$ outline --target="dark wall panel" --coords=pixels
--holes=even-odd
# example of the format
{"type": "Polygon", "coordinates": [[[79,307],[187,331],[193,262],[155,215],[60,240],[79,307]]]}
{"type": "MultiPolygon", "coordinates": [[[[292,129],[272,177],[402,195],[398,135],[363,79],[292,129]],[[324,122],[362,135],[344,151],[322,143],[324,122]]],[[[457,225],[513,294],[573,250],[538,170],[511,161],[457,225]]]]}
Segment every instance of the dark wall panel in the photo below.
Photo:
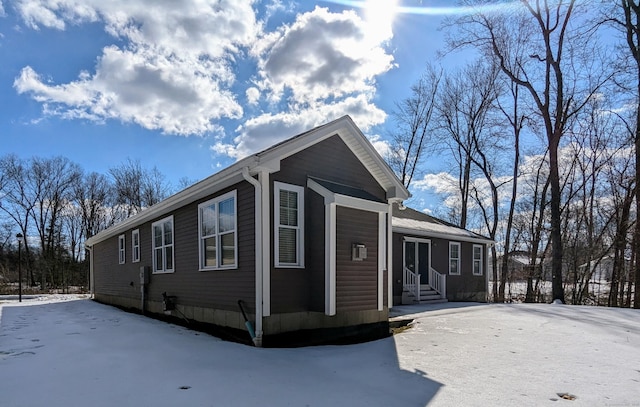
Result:
{"type": "Polygon", "coordinates": [[[337,223],[336,256],[336,308],[337,312],[349,310],[366,310],[377,309],[378,281],[377,277],[378,269],[378,217],[377,213],[342,207],[338,207],[336,214],[337,223]],[[352,244],[364,244],[367,248],[367,258],[363,261],[352,261],[352,244]]]}
{"type": "MultiPolygon", "coordinates": [[[[248,182],[242,182],[231,188],[225,189],[197,202],[189,204],[173,212],[174,222],[174,232],[175,272],[166,274],[151,274],[147,294],[148,300],[161,301],[163,292],[177,297],[178,304],[222,309],[237,310],[237,299],[244,299],[251,311],[255,305],[255,269],[254,188],[248,182]],[[237,190],[238,232],[238,269],[199,271],[198,230],[198,204],[233,190],[237,190]]],[[[140,298],[139,273],[140,266],[152,267],[152,223],[166,216],[156,219],[133,228],[126,232],[127,264],[118,265],[117,236],[99,244],[94,249],[94,270],[96,293],[132,298],[140,298]],[[130,263],[130,231],[137,228],[140,232],[141,248],[141,261],[137,263],[130,263]]]]}

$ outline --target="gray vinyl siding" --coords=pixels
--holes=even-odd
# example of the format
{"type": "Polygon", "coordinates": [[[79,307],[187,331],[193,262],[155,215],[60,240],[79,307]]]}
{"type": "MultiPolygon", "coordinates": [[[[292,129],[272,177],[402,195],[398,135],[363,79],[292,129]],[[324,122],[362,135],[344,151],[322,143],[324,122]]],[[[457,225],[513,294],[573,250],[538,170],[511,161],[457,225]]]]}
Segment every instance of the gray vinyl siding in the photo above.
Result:
{"type": "Polygon", "coordinates": [[[314,216],[310,216],[306,231],[307,253],[307,257],[306,261],[307,269],[311,276],[310,287],[309,306],[311,311],[321,312],[325,311],[325,225],[325,209],[323,197],[308,189],[307,202],[307,207],[314,216]]]}
{"type": "Polygon", "coordinates": [[[96,293],[125,298],[140,299],[139,270],[142,265],[152,269],[152,223],[173,214],[174,228],[174,273],[160,274],[151,274],[147,291],[147,299],[151,301],[162,301],[162,292],[177,297],[177,303],[182,305],[238,311],[237,301],[241,299],[246,302],[251,312],[255,306],[255,255],[254,188],[245,181],[232,187],[215,193],[202,200],[191,203],[171,213],[140,225],[136,225],[126,232],[127,262],[122,265],[118,265],[117,246],[118,235],[94,246],[94,272],[96,293]],[[233,190],[237,191],[237,217],[238,269],[199,271],[198,204],[233,190]],[[140,232],[141,256],[140,262],[131,263],[131,230],[138,228],[140,232]]]}
{"type": "Polygon", "coordinates": [[[368,310],[377,309],[378,279],[378,213],[363,211],[350,208],[338,207],[336,215],[336,302],[336,309],[338,313],[345,311],[368,310]],[[362,261],[352,261],[352,247],[354,243],[363,244],[367,247],[367,258],[362,261]]]}
{"type": "Polygon", "coordinates": [[[452,275],[448,274],[448,241],[438,239],[438,245],[442,244],[442,252],[446,252],[446,256],[441,256],[446,259],[445,264],[440,265],[436,268],[439,272],[447,274],[447,296],[450,301],[482,301],[486,300],[486,272],[487,260],[486,245],[483,245],[483,274],[480,276],[473,275],[473,270],[472,266],[473,262],[473,243],[467,242],[459,242],[461,248],[460,275],[452,275]]]}
{"type": "Polygon", "coordinates": [[[314,177],[363,189],[379,199],[386,202],[386,192],[347,146],[339,136],[334,136],[282,160],[280,171],[272,175],[272,181],[278,181],[306,187],[308,177],[314,177]]]}
{"type": "MultiPolygon", "coordinates": [[[[386,200],[386,192],[342,140],[339,136],[333,136],[282,160],[280,166],[280,171],[271,175],[270,181],[271,225],[272,236],[274,231],[273,185],[274,181],[305,187],[305,268],[275,268],[273,239],[271,239],[271,313],[287,313],[305,311],[324,312],[324,202],[322,198],[306,187],[308,177],[314,177],[359,188],[366,191],[381,200],[386,200]]],[[[362,302],[369,304],[370,296],[365,300],[361,300],[353,309],[362,309],[362,302]]],[[[371,214],[375,216],[375,230],[373,236],[377,237],[377,214],[371,214]]],[[[377,296],[377,285],[371,295],[377,296]]],[[[376,301],[374,307],[366,306],[368,310],[378,306],[376,301]]]]}
{"type": "MultiPolygon", "coordinates": [[[[420,236],[420,238],[431,240],[431,267],[440,273],[446,275],[447,297],[448,301],[484,301],[486,297],[486,284],[487,262],[486,244],[482,244],[483,250],[483,275],[479,276],[473,275],[472,269],[473,243],[467,242],[460,242],[461,257],[460,266],[460,275],[449,275],[449,242],[453,240],[420,236]]],[[[394,279],[393,292],[395,303],[399,305],[399,300],[402,295],[403,285],[403,239],[404,235],[393,232],[393,255],[394,279]]]]}

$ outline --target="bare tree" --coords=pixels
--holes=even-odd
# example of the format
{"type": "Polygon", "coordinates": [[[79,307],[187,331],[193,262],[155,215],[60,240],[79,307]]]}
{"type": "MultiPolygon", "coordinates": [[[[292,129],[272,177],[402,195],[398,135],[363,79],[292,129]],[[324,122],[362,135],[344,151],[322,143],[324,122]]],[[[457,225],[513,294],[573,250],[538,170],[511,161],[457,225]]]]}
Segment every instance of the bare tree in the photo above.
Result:
{"type": "Polygon", "coordinates": [[[74,197],[75,203],[80,209],[82,220],[82,226],[84,237],[88,238],[105,229],[113,223],[113,217],[109,208],[113,204],[112,191],[112,187],[106,176],[93,172],[83,175],[80,181],[74,185],[74,197]]]}
{"type": "Polygon", "coordinates": [[[149,170],[144,169],[139,160],[128,159],[125,163],[110,169],[109,172],[113,180],[114,196],[115,204],[122,212],[122,217],[126,218],[137,213],[142,209],[157,203],[168,196],[169,187],[160,171],[156,168],[149,170]]]}
{"type": "MultiPolygon", "coordinates": [[[[496,79],[498,72],[492,65],[479,60],[467,66],[459,73],[453,73],[445,76],[438,99],[437,111],[438,119],[438,140],[449,147],[458,166],[458,177],[461,202],[461,211],[458,225],[463,228],[467,227],[469,201],[472,197],[472,168],[474,164],[482,171],[483,176],[491,178],[489,166],[484,150],[491,147],[497,148],[496,138],[492,137],[488,130],[490,126],[488,122],[489,114],[498,95],[497,83],[496,79]]],[[[497,190],[491,192],[497,203],[497,190]]]]}
{"type": "Polygon", "coordinates": [[[32,218],[32,214],[35,203],[39,198],[39,191],[30,188],[28,163],[14,155],[8,155],[0,158],[0,171],[3,175],[4,180],[3,183],[2,195],[0,201],[0,208],[18,227],[20,233],[26,238],[25,250],[30,284],[35,287],[35,280],[33,272],[33,268],[30,263],[31,259],[31,248],[29,241],[30,222],[32,218]]]}
{"type": "MultiPolygon", "coordinates": [[[[620,14],[616,13],[608,20],[613,22],[615,27],[619,28],[624,35],[626,44],[633,61],[632,68],[632,89],[635,108],[634,138],[635,152],[635,178],[640,180],[640,110],[639,106],[640,96],[640,3],[634,0],[619,0],[620,14]]],[[[640,263],[636,258],[634,270],[635,280],[635,287],[634,308],[640,308],[640,268],[640,263]]],[[[634,246],[633,250],[636,256],[640,253],[640,222],[636,222],[634,232],[634,246]]],[[[640,214],[640,188],[636,188],[635,193],[635,210],[636,214],[640,214]]]]}
{"type": "Polygon", "coordinates": [[[60,283],[58,278],[59,256],[63,251],[61,239],[62,227],[62,216],[65,209],[69,209],[71,205],[72,189],[74,184],[81,175],[78,165],[63,157],[57,157],[49,159],[36,158],[32,159],[30,169],[28,173],[29,186],[35,197],[33,210],[31,214],[40,242],[40,248],[44,261],[44,265],[41,276],[41,285],[43,289],[46,285],[46,278],[48,273],[51,282],[60,283]]]}
{"type": "Polygon", "coordinates": [[[508,99],[506,106],[498,97],[497,102],[498,109],[502,112],[506,122],[506,126],[511,130],[513,141],[513,150],[512,181],[509,206],[506,224],[504,234],[504,252],[501,261],[501,268],[502,272],[499,278],[500,282],[496,299],[497,302],[504,302],[506,285],[509,280],[509,258],[512,247],[512,243],[511,238],[514,220],[518,190],[518,181],[520,174],[520,138],[527,117],[521,113],[520,104],[520,87],[517,83],[511,82],[506,93],[508,99]]]}
{"type": "Polygon", "coordinates": [[[438,69],[428,64],[426,70],[415,84],[411,86],[411,95],[400,102],[396,103],[396,107],[392,115],[396,125],[396,129],[393,134],[393,154],[389,159],[389,163],[396,172],[407,189],[419,168],[420,161],[425,151],[425,144],[429,138],[438,89],[442,76],[442,69],[438,69]]]}
{"type": "Polygon", "coordinates": [[[522,7],[500,15],[479,13],[463,17],[456,22],[461,28],[459,36],[450,42],[453,47],[472,46],[498,59],[502,72],[528,92],[533,102],[536,112],[543,124],[547,141],[549,158],[549,176],[551,195],[550,203],[552,251],[552,275],[553,299],[564,301],[562,270],[563,252],[561,234],[561,191],[558,167],[558,149],[568,123],[582,108],[592,95],[612,76],[604,73],[603,65],[597,67],[600,74],[588,75],[594,72],[593,60],[597,57],[597,48],[585,34],[589,27],[581,27],[580,16],[588,5],[578,6],[575,0],[561,0],[557,2],[520,0],[522,7]],[[525,54],[512,52],[517,43],[519,47],[526,46],[529,51],[525,54]]]}

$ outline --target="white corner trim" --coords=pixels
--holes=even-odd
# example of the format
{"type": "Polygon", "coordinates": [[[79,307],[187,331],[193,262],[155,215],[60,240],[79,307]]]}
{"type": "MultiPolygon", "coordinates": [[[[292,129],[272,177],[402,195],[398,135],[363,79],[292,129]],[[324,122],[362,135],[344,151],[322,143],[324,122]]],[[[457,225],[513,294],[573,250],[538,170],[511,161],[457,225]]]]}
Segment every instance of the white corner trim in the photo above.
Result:
{"type": "Polygon", "coordinates": [[[388,308],[393,309],[393,242],[392,217],[392,209],[390,204],[387,219],[387,266],[388,288],[387,286],[388,294],[388,308]]]}
{"type": "Polygon", "coordinates": [[[262,224],[261,226],[262,236],[261,241],[262,245],[262,268],[263,282],[262,286],[263,314],[265,316],[270,316],[270,296],[271,292],[270,288],[271,276],[270,270],[271,272],[270,252],[271,254],[270,239],[271,234],[270,229],[270,203],[269,174],[266,170],[259,173],[259,181],[262,187],[262,212],[260,220],[262,224]]]}
{"type": "Polygon", "coordinates": [[[384,308],[384,271],[385,267],[386,233],[385,235],[386,227],[386,213],[379,212],[378,217],[378,311],[382,311],[384,308]]]}
{"type": "Polygon", "coordinates": [[[325,314],[331,316],[336,315],[336,203],[330,203],[325,205],[325,314]]]}

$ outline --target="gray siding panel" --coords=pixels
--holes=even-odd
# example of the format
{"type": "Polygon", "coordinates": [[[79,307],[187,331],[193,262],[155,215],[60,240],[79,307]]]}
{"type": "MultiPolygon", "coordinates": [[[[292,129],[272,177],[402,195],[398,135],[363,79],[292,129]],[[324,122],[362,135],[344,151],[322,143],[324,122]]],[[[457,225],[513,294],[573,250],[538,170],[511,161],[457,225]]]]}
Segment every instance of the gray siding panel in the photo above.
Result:
{"type": "MultiPolygon", "coordinates": [[[[270,201],[273,206],[273,182],[277,181],[305,187],[305,269],[277,269],[273,267],[273,255],[272,257],[271,304],[273,313],[308,311],[324,311],[324,203],[322,198],[314,192],[306,188],[308,176],[316,177],[360,188],[379,198],[384,200],[386,195],[384,189],[380,186],[357,158],[337,135],[323,141],[281,161],[281,170],[271,176],[271,192],[270,201]]],[[[271,231],[274,227],[273,210],[271,207],[271,231]]],[[[273,254],[273,242],[271,242],[271,253],[273,254]]],[[[378,237],[376,228],[374,236],[378,237]]]]}
{"type": "Polygon", "coordinates": [[[336,306],[337,312],[348,310],[368,310],[377,309],[378,279],[377,280],[378,264],[378,214],[371,212],[342,207],[338,207],[336,215],[337,222],[336,257],[336,306]],[[367,248],[367,258],[363,261],[352,261],[352,247],[353,243],[364,244],[367,248]]]}
{"type": "MultiPolygon", "coordinates": [[[[483,265],[483,276],[474,276],[472,270],[473,243],[467,242],[461,242],[461,254],[460,275],[449,275],[449,244],[450,240],[438,238],[430,238],[422,236],[420,238],[428,238],[431,242],[431,266],[438,272],[446,275],[447,283],[447,297],[449,301],[483,301],[486,297],[486,286],[487,260],[486,245],[482,245],[484,250],[483,265]]],[[[403,286],[402,282],[403,276],[403,234],[393,233],[393,270],[394,276],[393,294],[398,305],[402,294],[403,286]]]]}
{"type": "Polygon", "coordinates": [[[310,176],[359,188],[364,190],[381,200],[386,202],[386,193],[364,166],[345,144],[340,137],[336,135],[327,139],[281,161],[281,170],[273,175],[272,180],[289,183],[306,187],[307,179],[310,176]]]}
{"type": "MultiPolygon", "coordinates": [[[[315,177],[363,189],[380,200],[386,200],[386,194],[384,190],[346,145],[339,136],[333,136],[281,161],[281,170],[271,176],[271,192],[270,201],[273,206],[273,182],[276,181],[305,187],[305,269],[277,269],[273,267],[274,260],[272,255],[271,305],[273,313],[305,311],[324,311],[324,199],[306,187],[308,177],[315,177]]],[[[370,305],[361,306],[368,301],[360,299],[354,309],[371,309],[370,305]]],[[[271,231],[274,227],[273,207],[271,207],[271,231]]],[[[377,284],[369,295],[377,295],[377,284]]],[[[368,285],[361,288],[367,292],[372,287],[368,285]]],[[[377,228],[377,214],[370,214],[375,216],[375,224],[377,228]]],[[[373,236],[377,239],[377,229],[375,229],[373,236]]],[[[345,286],[348,292],[353,292],[351,288],[345,286]]],[[[275,250],[271,242],[271,254],[275,250]]],[[[378,258],[372,257],[376,263],[378,258]]],[[[342,289],[338,283],[338,290],[342,289]]],[[[377,246],[377,240],[373,244],[377,246]]],[[[348,255],[350,260],[350,249],[348,255]]]]}
{"type": "Polygon", "coordinates": [[[307,268],[311,275],[310,300],[310,311],[325,312],[325,213],[324,198],[313,191],[308,190],[307,198],[309,213],[313,214],[310,218],[307,224],[306,236],[307,250],[307,258],[306,262],[307,268]]]}
{"type": "MultiPolygon", "coordinates": [[[[189,204],[173,212],[174,228],[175,273],[166,274],[151,274],[146,297],[153,301],[161,301],[163,292],[177,297],[177,304],[193,306],[238,311],[237,301],[241,299],[246,302],[251,313],[255,306],[255,269],[254,188],[245,181],[232,187],[215,193],[203,200],[189,204]],[[199,272],[198,227],[198,204],[207,200],[223,194],[232,190],[237,190],[238,233],[238,269],[199,272]]],[[[117,236],[94,246],[94,265],[95,287],[97,293],[128,298],[140,299],[140,288],[138,275],[140,266],[152,267],[152,238],[151,221],[135,227],[126,232],[127,264],[119,266],[117,252],[117,236]],[[141,249],[141,261],[137,263],[130,263],[130,239],[131,230],[140,229],[141,249]]]]}

